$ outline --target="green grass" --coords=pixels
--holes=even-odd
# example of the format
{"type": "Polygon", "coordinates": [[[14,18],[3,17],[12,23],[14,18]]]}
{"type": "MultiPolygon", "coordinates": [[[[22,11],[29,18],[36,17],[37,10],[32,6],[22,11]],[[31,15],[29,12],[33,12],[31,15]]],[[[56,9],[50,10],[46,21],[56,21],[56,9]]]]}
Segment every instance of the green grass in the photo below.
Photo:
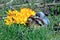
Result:
{"type": "MultiPolygon", "coordinates": [[[[52,28],[52,26],[55,24],[53,23],[60,22],[59,16],[60,16],[59,14],[58,16],[54,17],[56,16],[51,17],[53,16],[48,16],[49,20],[50,18],[51,23],[48,27],[48,29],[47,29],[44,27],[38,28],[40,29],[29,28],[29,26],[26,26],[18,24],[13,24],[10,26],[5,25],[4,21],[2,20],[0,20],[0,40],[60,40],[60,33],[59,32],[55,33],[56,32],[52,31],[52,29],[49,30],[49,28],[52,28]]],[[[3,11],[2,10],[2,12],[3,12],[3,11]]]]}
{"type": "MultiPolygon", "coordinates": [[[[59,32],[55,33],[55,31],[54,30],[52,30],[52,27],[53,27],[54,23],[59,23],[60,22],[60,14],[58,16],[50,16],[49,14],[48,18],[50,19],[50,23],[47,29],[46,29],[46,27],[41,27],[37,29],[34,29],[34,28],[29,28],[29,26],[20,25],[20,24],[12,24],[11,26],[7,26],[7,25],[5,25],[4,20],[0,20],[0,40],[60,40],[60,33],[59,32]]],[[[6,11],[6,7],[2,7],[2,9],[0,10],[0,15],[4,16],[3,15],[6,15],[5,12],[6,11]]],[[[23,4],[23,2],[21,2],[23,0],[19,1],[19,0],[16,1],[16,0],[14,0],[13,4],[15,5],[15,4],[23,4]],[[18,1],[19,1],[19,2],[18,1]]],[[[0,3],[4,1],[4,4],[6,1],[3,0],[0,0],[0,3]]],[[[53,13],[53,10],[54,8],[52,8],[52,13],[53,13]]],[[[37,9],[37,10],[35,9],[36,11],[41,11],[37,9]]],[[[32,8],[35,6],[32,6],[31,4],[32,8]]],[[[59,12],[60,12],[60,11],[59,12]]]]}

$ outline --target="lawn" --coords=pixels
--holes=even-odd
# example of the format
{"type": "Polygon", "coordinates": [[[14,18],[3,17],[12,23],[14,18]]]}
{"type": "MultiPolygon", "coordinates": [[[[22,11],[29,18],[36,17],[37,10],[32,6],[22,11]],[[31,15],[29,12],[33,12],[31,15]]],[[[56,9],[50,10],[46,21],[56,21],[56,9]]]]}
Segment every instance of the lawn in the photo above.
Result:
{"type": "MultiPolygon", "coordinates": [[[[60,22],[60,14],[56,16],[54,15],[55,16],[51,16],[50,13],[48,17],[50,21],[50,25],[49,23],[48,28],[44,27],[39,27],[38,29],[30,28],[28,27],[30,26],[27,26],[19,24],[12,24],[11,26],[7,26],[4,21],[5,20],[1,20],[0,18],[0,40],[60,40],[60,32],[57,31],[57,32],[53,30],[53,27],[55,23],[59,24],[60,22]]],[[[0,12],[0,16],[2,16],[6,15],[6,14],[5,10],[6,12],[8,8],[7,9],[5,5],[4,7],[1,7],[0,12]]],[[[14,0],[13,5],[19,4],[23,4],[23,2],[21,2],[22,0],[21,1],[17,0],[18,1],[14,0]],[[16,3],[17,4],[14,3],[15,1],[16,3]]],[[[6,1],[2,0],[0,0],[0,3],[5,3],[7,0],[6,1]]],[[[52,15],[53,13],[53,7],[52,9],[52,15]]],[[[37,8],[34,10],[39,11],[41,10],[36,10],[37,8]]],[[[8,0],[8,1],[9,1],[10,0],[8,0]]],[[[34,6],[33,5],[33,7],[34,7],[34,6]]],[[[19,9],[19,8],[18,7],[18,9],[19,9]]]]}

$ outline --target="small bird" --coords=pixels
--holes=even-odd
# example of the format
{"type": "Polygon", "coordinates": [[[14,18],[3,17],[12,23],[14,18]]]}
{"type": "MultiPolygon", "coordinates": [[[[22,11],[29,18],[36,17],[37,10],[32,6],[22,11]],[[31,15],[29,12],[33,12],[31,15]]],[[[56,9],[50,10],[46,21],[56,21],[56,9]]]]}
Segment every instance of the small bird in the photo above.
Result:
{"type": "Polygon", "coordinates": [[[43,12],[37,12],[35,16],[30,17],[28,20],[28,24],[31,25],[33,24],[36,25],[37,23],[37,25],[41,26],[44,25],[49,26],[47,25],[51,22],[50,21],[45,15],[43,12]],[[34,24],[34,23],[35,23],[35,24],[34,24]]]}

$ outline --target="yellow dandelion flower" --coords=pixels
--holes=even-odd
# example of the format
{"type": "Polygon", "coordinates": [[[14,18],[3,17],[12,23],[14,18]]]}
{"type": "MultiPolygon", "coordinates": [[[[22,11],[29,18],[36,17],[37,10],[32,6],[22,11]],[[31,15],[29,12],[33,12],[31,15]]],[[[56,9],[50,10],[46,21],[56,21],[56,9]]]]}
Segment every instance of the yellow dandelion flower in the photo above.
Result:
{"type": "Polygon", "coordinates": [[[6,13],[8,13],[7,19],[5,20],[7,25],[14,23],[20,24],[18,23],[22,24],[26,25],[25,24],[30,16],[34,16],[36,13],[36,12],[29,8],[23,8],[19,11],[16,10],[12,11],[10,10],[6,13]]]}
{"type": "Polygon", "coordinates": [[[4,22],[5,20],[5,24],[10,25],[12,24],[11,21],[5,19],[4,22]]]}

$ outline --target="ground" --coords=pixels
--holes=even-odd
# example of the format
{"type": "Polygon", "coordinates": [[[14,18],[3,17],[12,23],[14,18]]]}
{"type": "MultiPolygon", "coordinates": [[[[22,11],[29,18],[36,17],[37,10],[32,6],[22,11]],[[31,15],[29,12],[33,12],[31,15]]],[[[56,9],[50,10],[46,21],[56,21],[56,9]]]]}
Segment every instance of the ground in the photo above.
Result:
{"type": "MultiPolygon", "coordinates": [[[[48,17],[50,21],[50,23],[47,29],[45,28],[47,27],[42,27],[37,29],[31,28],[28,27],[30,26],[26,26],[18,24],[12,24],[11,26],[7,26],[4,21],[5,20],[0,20],[0,40],[60,40],[60,32],[57,31],[57,32],[53,30],[54,23],[58,23],[56,24],[60,23],[60,14],[56,16],[55,15],[53,16],[49,15],[48,17]]],[[[6,12],[5,8],[6,7],[2,8],[1,8],[0,12],[0,16],[6,15],[5,10],[6,12]]],[[[1,0],[0,1],[0,3],[5,2],[7,1],[1,0]]],[[[20,0],[18,0],[18,1],[19,1],[20,0]]],[[[23,2],[22,1],[22,3],[23,3],[23,2]]],[[[18,4],[19,4],[19,3],[18,2],[18,4]]]]}

